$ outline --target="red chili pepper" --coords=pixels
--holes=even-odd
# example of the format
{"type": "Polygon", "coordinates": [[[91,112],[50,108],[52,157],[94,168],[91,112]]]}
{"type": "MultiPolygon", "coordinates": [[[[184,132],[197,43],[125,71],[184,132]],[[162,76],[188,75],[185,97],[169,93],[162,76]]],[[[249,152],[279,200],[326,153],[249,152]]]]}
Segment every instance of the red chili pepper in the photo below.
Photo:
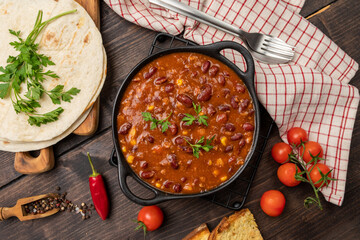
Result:
{"type": "Polygon", "coordinates": [[[107,218],[109,211],[109,203],[107,194],[102,176],[96,171],[92,163],[89,152],[88,154],[87,152],[88,157],[92,170],[93,173],[89,176],[89,182],[90,190],[93,202],[96,210],[100,217],[104,220],[107,218]]]}

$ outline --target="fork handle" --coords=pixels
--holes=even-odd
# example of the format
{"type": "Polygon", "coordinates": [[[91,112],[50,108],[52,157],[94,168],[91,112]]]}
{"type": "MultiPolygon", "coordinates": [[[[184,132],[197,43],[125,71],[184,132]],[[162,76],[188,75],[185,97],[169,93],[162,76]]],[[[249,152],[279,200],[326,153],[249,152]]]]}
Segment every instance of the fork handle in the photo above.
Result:
{"type": "Polygon", "coordinates": [[[243,36],[247,33],[240,29],[209,15],[203,12],[175,0],[166,0],[166,2],[162,0],[149,0],[149,2],[168,9],[190,18],[211,26],[218,29],[236,36],[243,36]]]}

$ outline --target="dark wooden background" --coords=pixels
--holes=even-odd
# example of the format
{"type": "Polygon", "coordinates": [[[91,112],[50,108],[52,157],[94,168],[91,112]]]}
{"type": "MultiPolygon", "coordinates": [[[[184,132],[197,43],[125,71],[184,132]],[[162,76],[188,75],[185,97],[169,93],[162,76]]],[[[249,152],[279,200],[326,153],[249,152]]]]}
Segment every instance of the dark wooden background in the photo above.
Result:
{"type": "MultiPolygon", "coordinates": [[[[18,174],[13,167],[14,153],[0,152],[0,206],[13,206],[19,198],[51,192],[58,186],[68,193],[68,198],[75,203],[92,202],[88,185],[88,176],[90,172],[86,156],[88,150],[92,155],[95,166],[105,177],[111,201],[111,210],[109,218],[104,222],[94,213],[90,219],[82,221],[80,216],[73,213],[63,212],[45,219],[23,222],[13,218],[0,223],[0,239],[143,239],[142,231],[134,232],[134,221],[141,207],[131,202],[124,196],[119,188],[117,178],[117,170],[108,164],[108,159],[113,147],[111,132],[111,113],[115,95],[122,81],[131,68],[147,55],[152,41],[156,33],[139,27],[124,20],[114,13],[105,3],[101,2],[101,30],[108,58],[108,76],[101,97],[101,112],[99,128],[95,135],[89,137],[69,136],[54,147],[56,158],[56,167],[49,172],[33,176],[18,174]]],[[[321,211],[315,208],[306,211],[303,206],[303,199],[312,193],[310,187],[302,184],[296,188],[287,188],[280,183],[276,176],[277,165],[270,157],[271,146],[279,140],[277,129],[273,129],[270,140],[261,161],[256,177],[245,206],[253,212],[263,236],[266,239],[359,239],[360,233],[360,166],[358,160],[360,153],[360,124],[358,112],[352,140],[344,206],[339,207],[323,201],[325,210],[321,211]],[[272,218],[264,214],[259,207],[259,200],[263,192],[269,189],[280,189],[287,198],[285,210],[280,217],[272,218]]],[[[358,62],[360,62],[360,5],[358,0],[307,0],[301,14],[308,16],[327,5],[332,4],[327,10],[308,19],[325,33],[358,62]]],[[[157,231],[148,233],[146,239],[179,239],[205,221],[211,229],[215,227],[222,217],[231,214],[231,211],[201,199],[171,201],[160,204],[166,216],[163,226],[157,231]]],[[[360,88],[360,74],[358,73],[350,83],[360,88]]],[[[130,183],[138,193],[141,189],[135,184],[130,183]]]]}

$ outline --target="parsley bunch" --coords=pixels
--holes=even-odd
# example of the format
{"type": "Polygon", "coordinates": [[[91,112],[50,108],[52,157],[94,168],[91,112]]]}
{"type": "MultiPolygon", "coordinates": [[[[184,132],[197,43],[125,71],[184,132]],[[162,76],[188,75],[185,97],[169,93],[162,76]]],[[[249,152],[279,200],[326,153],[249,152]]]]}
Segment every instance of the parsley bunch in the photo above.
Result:
{"type": "Polygon", "coordinates": [[[35,44],[35,40],[43,29],[52,21],[62,16],[76,12],[76,9],[58,15],[46,21],[42,22],[43,11],[39,10],[33,29],[25,40],[20,37],[20,31],[9,30],[10,34],[16,36],[18,40],[10,43],[16,50],[20,52],[18,56],[9,56],[7,60],[8,65],[4,68],[0,66],[0,82],[4,82],[0,86],[0,98],[4,99],[5,97],[10,96],[14,109],[17,114],[21,112],[25,113],[29,117],[28,121],[30,125],[40,126],[44,124],[58,120],[58,116],[64,111],[61,107],[47,113],[41,114],[37,114],[35,108],[41,107],[39,101],[44,93],[49,96],[54,104],[59,104],[63,101],[70,102],[74,95],[78,94],[80,90],[76,88],[72,88],[65,92],[63,91],[64,85],[58,85],[53,89],[49,91],[45,89],[42,85],[46,77],[55,78],[60,78],[57,74],[49,70],[44,73],[44,67],[51,65],[56,65],[46,55],[36,53],[40,44],[35,44]],[[26,83],[27,91],[23,98],[20,94],[22,83],[26,83]]]}
{"type": "Polygon", "coordinates": [[[152,117],[151,113],[147,112],[142,112],[143,119],[146,121],[151,121],[150,129],[152,130],[156,129],[159,124],[161,127],[161,131],[164,132],[166,131],[171,124],[168,120],[172,114],[172,111],[169,115],[169,116],[164,119],[160,120],[156,120],[158,119],[152,117]]]}
{"type": "Polygon", "coordinates": [[[200,140],[199,140],[194,144],[192,144],[184,138],[187,143],[191,146],[193,151],[193,155],[197,158],[199,158],[199,154],[201,149],[206,150],[204,151],[209,152],[213,147],[214,146],[210,145],[214,138],[215,138],[215,134],[211,139],[207,139],[205,144],[204,145],[200,145],[204,143],[204,136],[202,136],[200,140]]]}
{"type": "Polygon", "coordinates": [[[185,115],[187,116],[182,119],[185,123],[185,125],[189,126],[192,125],[195,120],[196,120],[201,124],[208,126],[206,119],[208,119],[209,118],[205,115],[199,115],[202,110],[201,106],[199,105],[201,104],[197,105],[196,106],[193,102],[193,106],[195,111],[197,115],[198,116],[193,116],[193,115],[186,113],[185,115]]]}

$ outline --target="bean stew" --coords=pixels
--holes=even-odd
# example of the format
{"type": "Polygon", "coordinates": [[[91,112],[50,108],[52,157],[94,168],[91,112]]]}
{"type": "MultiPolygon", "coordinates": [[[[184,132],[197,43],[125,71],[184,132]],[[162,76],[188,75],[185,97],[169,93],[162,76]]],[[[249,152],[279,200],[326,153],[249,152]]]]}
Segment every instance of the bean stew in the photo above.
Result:
{"type": "Polygon", "coordinates": [[[172,193],[189,194],[198,193],[211,190],[231,178],[243,164],[252,146],[255,123],[254,108],[252,100],[245,85],[237,74],[227,66],[218,60],[199,53],[182,52],[169,54],[158,58],[149,63],[137,73],[128,86],[123,96],[117,117],[117,124],[118,136],[122,152],[134,172],[142,179],[160,190],[172,193]]]}

